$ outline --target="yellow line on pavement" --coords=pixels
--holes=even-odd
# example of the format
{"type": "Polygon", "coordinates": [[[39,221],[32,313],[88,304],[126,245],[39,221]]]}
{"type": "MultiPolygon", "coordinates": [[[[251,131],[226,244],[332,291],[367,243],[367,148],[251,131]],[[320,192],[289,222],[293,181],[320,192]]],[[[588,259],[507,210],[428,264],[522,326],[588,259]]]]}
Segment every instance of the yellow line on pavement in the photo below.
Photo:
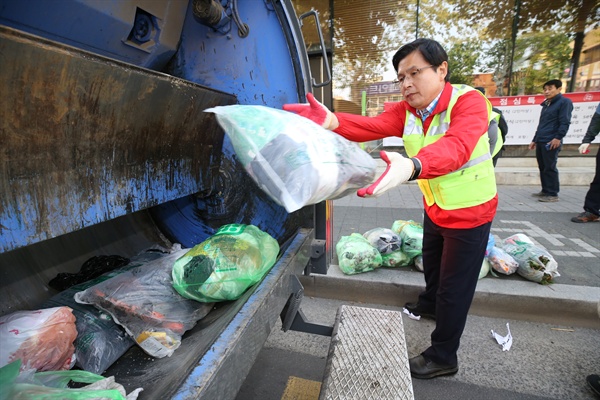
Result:
{"type": "Polygon", "coordinates": [[[281,400],[318,400],[321,386],[321,382],[304,379],[292,376],[290,376],[286,385],[286,387],[281,400]]]}

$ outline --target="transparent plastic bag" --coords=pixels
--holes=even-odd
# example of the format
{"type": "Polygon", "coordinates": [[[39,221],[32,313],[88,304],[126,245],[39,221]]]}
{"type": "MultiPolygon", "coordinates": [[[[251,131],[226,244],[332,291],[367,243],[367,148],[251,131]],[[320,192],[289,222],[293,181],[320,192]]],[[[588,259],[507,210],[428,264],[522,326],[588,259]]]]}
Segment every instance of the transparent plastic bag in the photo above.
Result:
{"type": "Polygon", "coordinates": [[[521,276],[528,280],[542,284],[550,284],[554,282],[554,278],[560,276],[558,272],[558,264],[549,252],[533,243],[525,234],[516,234],[505,239],[502,245],[502,249],[512,256],[518,264],[517,273],[521,276]]]}
{"type": "Polygon", "coordinates": [[[487,245],[485,254],[487,257],[493,248],[494,248],[495,244],[495,239],[494,237],[490,232],[487,245]]]}
{"type": "Polygon", "coordinates": [[[392,268],[397,267],[403,267],[411,265],[413,263],[413,259],[407,255],[400,249],[387,254],[382,254],[382,267],[390,267],[392,268]]]}
{"type": "Polygon", "coordinates": [[[105,377],[85,371],[74,370],[60,371],[35,372],[31,370],[20,372],[21,359],[0,368],[0,400],[48,400],[52,399],[71,400],[97,399],[120,400],[136,400],[142,388],[135,389],[128,396],[122,384],[115,382],[114,377],[105,377]],[[84,383],[89,385],[83,387],[73,388],[67,387],[70,381],[80,384],[84,383]]]}
{"type": "Polygon", "coordinates": [[[414,258],[414,264],[416,269],[421,272],[424,272],[423,262],[423,258],[422,255],[420,255],[414,258]]]}
{"type": "Polygon", "coordinates": [[[76,365],[89,372],[101,374],[131,347],[134,343],[121,326],[115,323],[110,316],[91,305],[77,303],[74,298],[75,294],[101,281],[94,278],[92,285],[86,286],[82,284],[65,290],[44,303],[44,306],[60,305],[71,307],[76,318],[77,336],[74,343],[75,347],[76,365]]]}
{"type": "Polygon", "coordinates": [[[336,250],[338,257],[339,266],[343,273],[350,275],[367,272],[371,271],[381,266],[382,262],[382,257],[375,247],[370,244],[368,240],[358,233],[353,233],[350,235],[341,237],[336,246],[336,250]]]}
{"type": "Polygon", "coordinates": [[[213,303],[200,303],[184,298],[173,288],[171,274],[174,261],[189,250],[183,249],[139,265],[76,294],[75,299],[78,303],[91,304],[110,315],[146,353],[157,358],[169,356],[180,346],[182,335],[190,329],[212,309],[213,303]]]}
{"type": "Polygon", "coordinates": [[[0,317],[0,366],[4,366],[18,359],[22,360],[22,368],[39,371],[56,370],[67,370],[73,367],[75,360],[75,348],[73,343],[77,335],[74,315],[70,307],[54,307],[45,309],[26,311],[19,311],[0,317]]]}
{"type": "Polygon", "coordinates": [[[374,182],[376,170],[376,161],[356,144],[316,124],[308,119],[287,111],[256,105],[231,105],[209,108],[204,111],[215,113],[219,123],[230,138],[237,156],[250,176],[266,194],[291,213],[307,205],[319,203],[324,200],[342,197],[374,182]]]}
{"type": "Polygon", "coordinates": [[[490,264],[487,258],[484,258],[480,271],[478,278],[479,279],[481,279],[488,275],[488,274],[490,270],[490,264]]]}
{"type": "Polygon", "coordinates": [[[374,228],[364,233],[363,236],[368,240],[370,244],[378,250],[382,256],[395,252],[401,248],[402,241],[398,234],[390,229],[386,228],[374,228]]]}
{"type": "Polygon", "coordinates": [[[423,236],[423,228],[421,224],[411,220],[395,220],[392,226],[392,230],[398,233],[402,241],[402,251],[412,259],[422,254],[423,236]]]}
{"type": "Polygon", "coordinates": [[[279,252],[279,246],[277,241],[267,233],[252,225],[236,224],[223,225],[213,236],[195,246],[175,261],[172,272],[174,288],[184,297],[201,302],[214,302],[238,299],[248,288],[257,283],[266,275],[275,263],[279,252]]]}
{"type": "Polygon", "coordinates": [[[512,256],[502,249],[498,247],[494,246],[491,250],[487,257],[493,270],[502,274],[506,275],[510,275],[516,272],[518,268],[518,263],[512,256]]]}

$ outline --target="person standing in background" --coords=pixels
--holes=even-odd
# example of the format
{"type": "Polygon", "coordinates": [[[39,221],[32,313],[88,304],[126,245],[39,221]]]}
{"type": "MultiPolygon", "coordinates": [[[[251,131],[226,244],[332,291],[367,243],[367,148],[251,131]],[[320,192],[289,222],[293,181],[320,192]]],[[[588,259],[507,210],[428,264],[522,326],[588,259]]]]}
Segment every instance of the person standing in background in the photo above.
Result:
{"type": "MultiPolygon", "coordinates": [[[[577,223],[596,222],[600,221],[600,150],[596,153],[595,175],[590,185],[590,187],[585,197],[583,208],[584,212],[572,218],[571,221],[577,223]]],[[[600,104],[599,104],[591,120],[586,133],[579,148],[579,153],[584,154],[588,153],[590,144],[593,141],[600,130],[600,104]]]]}
{"type": "MultiPolygon", "coordinates": [[[[492,107],[493,115],[488,130],[488,134],[490,138],[490,150],[494,167],[496,166],[498,158],[501,156],[508,131],[508,125],[503,115],[501,110],[495,107],[492,107]]],[[[485,95],[485,87],[474,87],[483,94],[485,95]]]]}
{"type": "Polygon", "coordinates": [[[558,155],[562,148],[562,139],[566,136],[570,124],[573,107],[572,101],[561,95],[562,82],[556,79],[546,82],[543,86],[543,92],[546,99],[541,105],[542,109],[537,129],[533,139],[529,145],[529,150],[536,149],[536,157],[539,170],[542,189],[539,193],[534,193],[533,197],[539,197],[539,201],[544,202],[555,202],[559,200],[558,194],[560,189],[559,176],[559,172],[557,167],[558,155]]]}

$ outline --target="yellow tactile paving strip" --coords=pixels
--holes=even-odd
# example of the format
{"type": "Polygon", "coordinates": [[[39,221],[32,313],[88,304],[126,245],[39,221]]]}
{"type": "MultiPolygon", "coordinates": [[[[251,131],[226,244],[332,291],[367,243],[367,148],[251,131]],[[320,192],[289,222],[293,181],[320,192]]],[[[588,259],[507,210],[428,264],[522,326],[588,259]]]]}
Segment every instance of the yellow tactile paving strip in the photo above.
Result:
{"type": "Polygon", "coordinates": [[[292,376],[290,376],[281,400],[318,400],[321,386],[321,382],[309,380],[292,376]]]}

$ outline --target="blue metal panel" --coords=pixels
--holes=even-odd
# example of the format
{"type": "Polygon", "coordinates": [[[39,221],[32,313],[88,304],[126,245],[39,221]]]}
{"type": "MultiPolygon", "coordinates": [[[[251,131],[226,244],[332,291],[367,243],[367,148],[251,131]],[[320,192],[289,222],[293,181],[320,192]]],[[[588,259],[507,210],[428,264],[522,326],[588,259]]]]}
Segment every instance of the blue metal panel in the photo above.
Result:
{"type": "MultiPolygon", "coordinates": [[[[193,82],[236,95],[240,104],[257,104],[278,108],[286,103],[295,102],[307,92],[309,83],[308,62],[296,19],[288,4],[250,1],[239,2],[238,12],[241,19],[249,28],[248,37],[240,37],[235,23],[217,31],[198,23],[193,17],[192,11],[188,10],[182,34],[182,39],[178,52],[167,68],[167,72],[193,82]]],[[[313,208],[307,208],[291,215],[265,195],[249,178],[237,161],[231,144],[226,136],[223,145],[220,173],[227,176],[229,191],[216,186],[207,197],[200,194],[161,205],[152,210],[161,229],[174,240],[185,245],[197,244],[213,233],[220,224],[236,222],[253,224],[266,231],[281,242],[290,238],[299,226],[313,226],[313,208]]]]}
{"type": "Polygon", "coordinates": [[[298,101],[299,94],[303,96],[307,89],[309,69],[298,70],[294,63],[305,52],[304,48],[294,48],[291,24],[296,21],[279,19],[287,17],[281,5],[277,3],[278,13],[272,4],[260,1],[240,1],[238,5],[240,19],[249,27],[249,35],[243,38],[239,37],[235,23],[227,33],[218,32],[195,21],[189,9],[182,33],[182,40],[175,59],[168,72],[183,78],[236,96],[240,104],[256,104],[279,108],[286,103],[298,101]],[[301,76],[302,84],[298,85],[297,76],[301,76]]]}
{"type": "Polygon", "coordinates": [[[16,0],[0,2],[0,24],[21,30],[98,54],[137,65],[158,70],[162,69],[175,51],[179,40],[187,6],[187,1],[124,0],[16,0]],[[136,30],[136,16],[139,20],[136,30]]]}
{"type": "Polygon", "coordinates": [[[223,133],[213,117],[201,111],[210,106],[235,103],[233,96],[169,76],[79,51],[10,28],[0,27],[0,86],[6,90],[0,98],[0,199],[0,253],[67,233],[191,194],[212,186],[210,173],[212,165],[220,163],[223,133]]]}
{"type": "MultiPolygon", "coordinates": [[[[65,43],[139,65],[159,69],[165,64],[164,58],[172,54],[161,45],[181,41],[178,51],[164,71],[172,75],[237,96],[240,104],[260,104],[275,107],[302,99],[309,88],[308,62],[295,15],[289,3],[276,1],[240,1],[236,10],[242,22],[250,28],[247,37],[240,37],[233,18],[217,31],[200,23],[193,17],[192,2],[172,1],[119,1],[89,0],[67,1],[24,0],[16,2],[3,2],[0,6],[0,22],[65,43]],[[140,9],[156,18],[158,28],[155,47],[136,48],[124,43],[133,28],[135,16],[140,9]]],[[[253,223],[282,241],[288,239],[298,227],[312,225],[312,209],[290,216],[257,188],[238,164],[229,141],[225,140],[222,149],[215,149],[223,155],[220,160],[211,159],[212,166],[197,173],[208,178],[199,193],[186,198],[194,187],[198,188],[198,180],[185,176],[177,176],[177,168],[170,168],[172,174],[161,177],[159,170],[137,171],[131,180],[115,181],[113,170],[93,168],[77,176],[106,177],[92,191],[104,193],[97,207],[89,207],[74,197],[67,198],[66,207],[58,192],[51,209],[59,210],[57,214],[45,214],[42,219],[51,220],[55,228],[49,234],[27,231],[23,221],[42,227],[40,216],[35,207],[17,207],[9,211],[13,218],[7,228],[12,232],[22,231],[22,237],[14,243],[21,245],[42,240],[155,204],[161,204],[153,212],[158,224],[172,240],[191,246],[204,239],[223,223],[253,223]],[[158,188],[165,178],[177,181],[176,191],[145,199],[141,196],[131,196],[131,189],[158,188]],[[234,177],[235,187],[226,177],[234,177]],[[179,197],[173,204],[164,202],[179,197]],[[59,221],[68,221],[64,227],[59,221]]],[[[139,126],[145,117],[131,113],[125,115],[118,103],[113,113],[121,120],[129,119],[139,126]]],[[[36,204],[35,188],[21,187],[19,196],[29,197],[24,204],[36,204]]],[[[152,113],[169,117],[168,105],[153,105],[152,113]]],[[[206,132],[207,126],[188,125],[190,129],[209,136],[215,132],[206,132]]],[[[164,157],[176,163],[177,155],[169,154],[170,148],[166,147],[164,157]]],[[[231,2],[226,8],[228,15],[232,14],[231,2]]],[[[73,187],[82,182],[66,182],[73,187]]],[[[46,196],[46,203],[51,204],[50,196],[46,196]]],[[[94,93],[83,93],[93,99],[94,93]]]]}

